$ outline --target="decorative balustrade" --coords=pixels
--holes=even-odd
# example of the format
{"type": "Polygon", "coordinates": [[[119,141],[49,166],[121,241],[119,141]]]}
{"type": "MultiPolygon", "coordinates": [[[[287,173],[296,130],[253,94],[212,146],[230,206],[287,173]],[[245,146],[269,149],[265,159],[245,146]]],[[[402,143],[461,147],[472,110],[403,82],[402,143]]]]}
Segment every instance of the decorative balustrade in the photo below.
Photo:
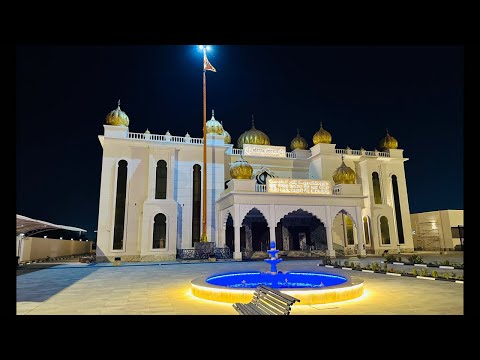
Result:
{"type": "Polygon", "coordinates": [[[199,144],[203,144],[203,138],[197,138],[177,136],[167,135],[150,134],[140,133],[135,133],[129,132],[127,139],[142,140],[162,142],[184,143],[199,144]]]}
{"type": "MultiPolygon", "coordinates": [[[[153,141],[162,142],[183,143],[198,144],[203,144],[203,138],[193,138],[189,136],[184,137],[180,136],[137,133],[129,132],[127,136],[128,139],[141,140],[153,141]]],[[[346,154],[359,155],[381,157],[390,157],[390,153],[386,152],[372,151],[368,151],[344,149],[335,149],[335,154],[346,154]]],[[[227,154],[232,155],[243,155],[243,149],[230,148],[227,150],[227,154]]],[[[297,157],[295,152],[286,152],[286,158],[296,159],[297,157]]]]}
{"type": "Polygon", "coordinates": [[[355,150],[339,149],[335,149],[335,153],[338,154],[342,154],[361,155],[367,156],[384,157],[390,157],[390,155],[388,152],[370,151],[355,150]]]}

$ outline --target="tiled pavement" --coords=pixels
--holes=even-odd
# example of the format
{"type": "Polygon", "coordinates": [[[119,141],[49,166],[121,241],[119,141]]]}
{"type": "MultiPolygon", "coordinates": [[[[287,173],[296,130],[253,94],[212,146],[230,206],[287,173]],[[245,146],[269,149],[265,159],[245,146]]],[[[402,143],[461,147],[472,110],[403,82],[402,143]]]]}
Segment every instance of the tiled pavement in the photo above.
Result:
{"type": "MultiPolygon", "coordinates": [[[[254,270],[268,271],[268,265],[261,262],[217,262],[184,264],[176,263],[130,263],[116,267],[109,264],[88,265],[84,264],[68,264],[17,276],[17,314],[159,314],[164,315],[187,314],[220,314],[237,315],[231,304],[215,302],[199,299],[190,294],[190,281],[195,278],[221,272],[254,270]]],[[[281,263],[278,269],[283,271],[294,270],[318,271],[362,277],[365,281],[366,293],[361,298],[340,303],[320,305],[294,305],[291,315],[366,314],[463,314],[463,284],[356,272],[318,267],[318,260],[300,260],[281,263]]]]}

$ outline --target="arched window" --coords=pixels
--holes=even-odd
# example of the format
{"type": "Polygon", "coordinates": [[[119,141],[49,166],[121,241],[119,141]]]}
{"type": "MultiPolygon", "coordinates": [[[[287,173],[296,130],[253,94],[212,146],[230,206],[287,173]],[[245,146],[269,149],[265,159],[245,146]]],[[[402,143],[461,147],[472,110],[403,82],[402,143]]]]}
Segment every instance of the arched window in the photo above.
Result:
{"type": "Polygon", "coordinates": [[[124,246],[124,225],[125,217],[126,199],[127,177],[127,171],[128,163],[124,160],[120,160],[118,164],[117,178],[116,197],[115,209],[114,226],[113,250],[122,250],[124,246]]]}
{"type": "Polygon", "coordinates": [[[374,200],[375,204],[381,204],[382,202],[381,192],[380,187],[379,175],[377,172],[373,172],[372,175],[372,180],[374,196],[374,200]]]}
{"type": "Polygon", "coordinates": [[[388,219],[384,216],[383,215],[380,219],[380,224],[381,240],[382,244],[390,244],[390,239],[389,230],[388,219]]]}
{"type": "Polygon", "coordinates": [[[193,166],[193,185],[192,218],[192,245],[200,240],[200,226],[201,204],[201,166],[197,164],[193,166]]]}
{"type": "Polygon", "coordinates": [[[352,245],[354,244],[354,240],[353,223],[351,219],[348,215],[344,215],[345,222],[345,226],[347,243],[348,245],[352,245]]]}
{"type": "Polygon", "coordinates": [[[397,228],[399,242],[400,244],[404,244],[405,242],[404,238],[403,225],[401,212],[399,195],[398,188],[398,184],[396,175],[392,175],[392,184],[394,203],[395,212],[397,228]]]}
{"type": "Polygon", "coordinates": [[[364,216],[366,217],[363,217],[364,229],[365,239],[365,243],[368,244],[370,243],[370,231],[369,226],[368,217],[364,216]]]}
{"type": "Polygon", "coordinates": [[[154,217],[153,244],[152,248],[155,249],[162,249],[166,248],[166,217],[164,214],[160,213],[154,217]]]}
{"type": "Polygon", "coordinates": [[[157,163],[156,172],[156,180],[155,195],[155,199],[166,199],[167,177],[167,165],[165,161],[160,159],[157,163]]]}

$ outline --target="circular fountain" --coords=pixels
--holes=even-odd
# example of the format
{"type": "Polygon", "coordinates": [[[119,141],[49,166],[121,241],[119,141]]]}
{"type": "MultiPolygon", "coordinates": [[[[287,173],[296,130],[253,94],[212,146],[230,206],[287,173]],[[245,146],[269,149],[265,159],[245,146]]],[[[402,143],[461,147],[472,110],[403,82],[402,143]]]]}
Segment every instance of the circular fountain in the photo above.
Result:
{"type": "Polygon", "coordinates": [[[283,260],[277,256],[279,251],[275,249],[275,241],[270,244],[271,249],[267,251],[271,257],[263,261],[270,263],[270,271],[266,272],[255,271],[247,272],[233,272],[216,274],[206,278],[202,277],[192,280],[191,285],[192,294],[200,298],[223,302],[241,302],[246,303],[251,301],[256,287],[260,285],[265,285],[279,290],[300,300],[300,305],[321,304],[353,299],[362,295],[364,290],[363,280],[354,276],[350,277],[318,272],[282,272],[277,270],[277,264],[283,260]]]}

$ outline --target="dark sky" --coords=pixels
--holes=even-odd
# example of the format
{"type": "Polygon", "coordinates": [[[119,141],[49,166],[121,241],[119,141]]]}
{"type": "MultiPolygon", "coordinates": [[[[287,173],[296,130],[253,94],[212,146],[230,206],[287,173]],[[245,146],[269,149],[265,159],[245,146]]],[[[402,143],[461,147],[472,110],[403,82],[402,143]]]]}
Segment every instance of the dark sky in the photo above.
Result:
{"type": "MultiPolygon", "coordinates": [[[[344,47],[324,46],[214,46],[208,56],[217,73],[207,72],[207,103],[208,115],[214,107],[217,120],[221,120],[235,143],[239,135],[250,128],[252,112],[257,127],[269,135],[272,145],[289,145],[298,127],[311,146],[313,134],[318,130],[320,121],[332,135],[337,148],[374,149],[388,128],[410,160],[405,165],[411,212],[445,209],[463,209],[464,135],[463,105],[464,71],[463,47],[403,46],[344,47]]],[[[130,120],[130,132],[144,132],[147,126],[152,133],[164,134],[168,129],[172,135],[183,136],[188,131],[192,137],[202,137],[202,55],[196,46],[78,46],[17,45],[16,53],[16,213],[22,215],[56,223],[85,228],[93,238],[97,223],[102,151],[97,135],[102,134],[106,114],[115,108],[119,97],[130,120]]]]}

